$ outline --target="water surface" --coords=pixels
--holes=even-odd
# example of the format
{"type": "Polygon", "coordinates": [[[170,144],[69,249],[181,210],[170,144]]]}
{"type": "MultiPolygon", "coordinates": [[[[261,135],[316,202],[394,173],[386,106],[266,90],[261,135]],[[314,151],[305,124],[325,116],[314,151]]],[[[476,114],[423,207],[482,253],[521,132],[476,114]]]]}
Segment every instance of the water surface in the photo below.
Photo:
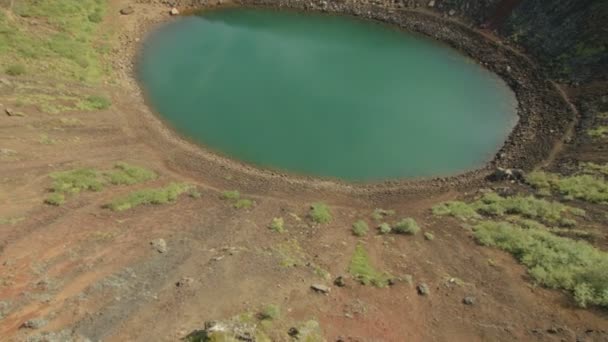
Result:
{"type": "Polygon", "coordinates": [[[183,135],[221,154],[259,166],[300,174],[339,178],[352,181],[365,181],[451,175],[482,166],[497,152],[516,123],[515,96],[502,80],[452,49],[431,40],[382,25],[353,18],[266,10],[226,9],[183,18],[164,26],[152,34],[146,42],[139,65],[139,77],[152,105],[165,120],[183,135]]]}

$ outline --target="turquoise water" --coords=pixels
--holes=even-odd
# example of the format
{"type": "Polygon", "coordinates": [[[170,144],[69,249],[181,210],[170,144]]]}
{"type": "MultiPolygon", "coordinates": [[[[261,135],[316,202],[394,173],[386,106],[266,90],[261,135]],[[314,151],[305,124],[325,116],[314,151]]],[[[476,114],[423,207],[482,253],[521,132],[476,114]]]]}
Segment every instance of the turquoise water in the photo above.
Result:
{"type": "Polygon", "coordinates": [[[218,153],[259,166],[299,174],[338,178],[353,181],[365,181],[451,175],[482,166],[497,152],[516,123],[516,98],[502,80],[452,49],[420,36],[399,31],[386,26],[353,18],[266,10],[224,9],[183,18],[162,27],[147,38],[138,67],[140,81],[152,106],[168,123],[185,136],[218,153]]]}

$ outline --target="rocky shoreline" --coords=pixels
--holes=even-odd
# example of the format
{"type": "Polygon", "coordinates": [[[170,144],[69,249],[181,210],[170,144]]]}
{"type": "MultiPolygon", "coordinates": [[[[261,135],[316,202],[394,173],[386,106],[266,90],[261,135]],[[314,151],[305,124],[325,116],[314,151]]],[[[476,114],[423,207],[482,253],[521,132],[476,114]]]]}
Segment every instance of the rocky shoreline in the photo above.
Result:
{"type": "MultiPolygon", "coordinates": [[[[413,10],[394,3],[375,1],[328,2],[323,0],[312,1],[292,0],[244,0],[230,2],[220,1],[213,4],[202,0],[183,0],[179,1],[162,1],[159,5],[167,9],[149,22],[141,23],[136,32],[127,33],[128,53],[119,55],[118,63],[133,66],[143,37],[156,25],[168,20],[171,9],[177,7],[182,13],[230,6],[251,7],[321,12],[339,15],[348,15],[381,22],[424,35],[447,44],[475,60],[501,77],[515,93],[518,101],[518,112],[519,122],[494,159],[483,168],[451,177],[391,181],[374,184],[356,184],[335,180],[301,176],[260,169],[213,153],[181,137],[151,112],[138,122],[148,126],[143,130],[148,134],[156,130],[171,146],[172,162],[192,172],[202,174],[206,177],[222,177],[227,170],[238,173],[238,186],[246,186],[252,190],[267,187],[270,180],[275,188],[281,188],[283,183],[291,190],[304,187],[355,194],[385,194],[415,193],[441,190],[450,187],[470,186],[474,183],[481,184],[497,168],[513,168],[530,170],[546,160],[574,123],[575,116],[557,88],[544,74],[541,68],[526,56],[504,44],[494,37],[488,36],[444,15],[440,16],[424,10],[413,10]]],[[[131,68],[126,75],[145,100],[137,85],[131,68]]],[[[163,144],[162,149],[169,148],[163,144]]]]}

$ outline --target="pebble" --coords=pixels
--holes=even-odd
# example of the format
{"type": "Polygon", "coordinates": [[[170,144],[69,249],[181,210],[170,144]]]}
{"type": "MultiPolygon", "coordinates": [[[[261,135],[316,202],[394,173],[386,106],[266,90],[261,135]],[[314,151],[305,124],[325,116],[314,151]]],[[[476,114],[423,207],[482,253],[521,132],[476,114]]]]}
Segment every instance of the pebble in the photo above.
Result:
{"type": "Polygon", "coordinates": [[[418,294],[422,296],[426,296],[429,295],[430,291],[428,286],[426,283],[422,283],[417,286],[417,290],[418,294]]]}
{"type": "Polygon", "coordinates": [[[311,289],[312,289],[316,292],[320,293],[327,294],[329,293],[331,289],[328,287],[324,285],[318,284],[313,284],[312,286],[311,284],[311,289]]]}

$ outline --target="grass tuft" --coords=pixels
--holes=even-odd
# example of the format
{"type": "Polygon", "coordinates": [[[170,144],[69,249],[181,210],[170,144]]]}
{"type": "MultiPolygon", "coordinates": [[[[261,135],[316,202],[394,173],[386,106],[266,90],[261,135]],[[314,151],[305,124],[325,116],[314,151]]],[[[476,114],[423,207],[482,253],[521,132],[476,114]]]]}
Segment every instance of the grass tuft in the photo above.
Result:
{"type": "Polygon", "coordinates": [[[392,229],[388,223],[383,223],[379,225],[378,228],[380,234],[387,234],[391,233],[392,229]]]}
{"type": "Polygon", "coordinates": [[[383,287],[387,286],[391,277],[389,274],[377,271],[370,263],[369,256],[367,252],[362,244],[357,244],[350,263],[349,272],[353,277],[365,285],[371,285],[379,287],[383,287]]]}
{"type": "Polygon", "coordinates": [[[367,235],[369,228],[366,222],[362,220],[358,220],[360,221],[355,222],[352,227],[352,231],[355,236],[362,237],[366,235],[367,235]]]}
{"type": "Polygon", "coordinates": [[[325,203],[321,202],[316,202],[311,205],[309,215],[313,222],[321,224],[329,223],[333,219],[329,207],[325,203]]]}
{"type": "Polygon", "coordinates": [[[23,75],[26,73],[26,69],[24,65],[22,64],[15,64],[8,66],[5,70],[6,74],[10,76],[18,76],[23,75]]]}
{"type": "Polygon", "coordinates": [[[60,206],[64,204],[65,202],[65,195],[60,193],[52,193],[45,199],[45,203],[51,205],[56,206],[60,206]]]}
{"type": "Polygon", "coordinates": [[[477,212],[474,207],[466,203],[458,201],[448,201],[435,206],[432,209],[433,214],[439,216],[452,216],[462,220],[477,219],[482,218],[477,212]]]}
{"type": "Polygon", "coordinates": [[[278,233],[283,233],[286,231],[284,223],[284,219],[281,217],[275,217],[277,218],[273,218],[268,228],[278,233]]]}
{"type": "Polygon", "coordinates": [[[123,197],[116,199],[106,206],[114,211],[123,211],[143,205],[159,205],[173,202],[182,194],[188,191],[191,187],[190,185],[182,183],[172,183],[165,187],[153,189],[146,189],[133,192],[123,197]]]}
{"type": "MultiPolygon", "coordinates": [[[[604,177],[586,174],[563,177],[555,174],[540,171],[529,174],[526,178],[527,183],[540,191],[547,193],[555,191],[563,195],[565,199],[577,199],[593,203],[608,204],[608,183],[604,177]]],[[[585,169],[583,165],[583,173],[585,169]]]]}
{"type": "Polygon", "coordinates": [[[414,219],[410,218],[406,218],[404,219],[403,219],[395,225],[392,229],[395,233],[401,234],[416,235],[419,231],[420,233],[420,228],[416,221],[414,219]]]}
{"type": "Polygon", "coordinates": [[[92,111],[97,110],[103,110],[108,109],[111,105],[111,100],[103,96],[91,95],[93,96],[89,96],[78,104],[79,109],[92,111]]]}
{"type": "Polygon", "coordinates": [[[280,310],[279,306],[272,304],[265,306],[260,312],[258,316],[262,320],[274,320],[280,317],[280,310]]]}
{"type": "Polygon", "coordinates": [[[101,191],[104,186],[104,181],[100,176],[100,175],[95,169],[85,168],[52,173],[50,176],[53,181],[51,188],[52,191],[56,193],[67,193],[72,194],[87,190],[94,191],[101,191]]]}
{"type": "Polygon", "coordinates": [[[234,191],[226,191],[222,192],[221,197],[222,199],[227,200],[233,200],[235,201],[240,199],[240,192],[236,190],[232,190],[234,191]]]}
{"type": "Polygon", "coordinates": [[[106,177],[108,178],[110,183],[116,185],[131,185],[145,182],[151,180],[157,179],[157,175],[155,172],[145,168],[128,164],[123,162],[118,162],[115,166],[114,170],[105,173],[106,177]]]}
{"type": "Polygon", "coordinates": [[[394,210],[390,210],[380,209],[378,208],[374,210],[372,214],[372,219],[374,219],[376,221],[380,221],[387,217],[395,215],[395,211],[394,210]]]}

